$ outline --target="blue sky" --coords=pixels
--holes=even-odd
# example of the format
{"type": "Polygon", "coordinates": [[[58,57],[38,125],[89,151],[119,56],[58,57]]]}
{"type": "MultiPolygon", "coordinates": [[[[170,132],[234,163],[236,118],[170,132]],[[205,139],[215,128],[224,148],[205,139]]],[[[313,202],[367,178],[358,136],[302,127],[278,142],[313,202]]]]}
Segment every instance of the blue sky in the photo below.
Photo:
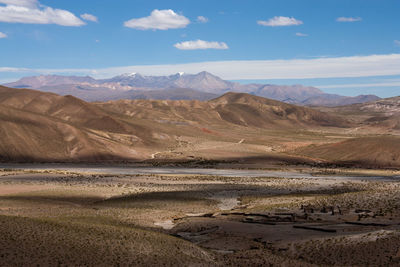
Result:
{"type": "Polygon", "coordinates": [[[226,79],[253,82],[314,85],[327,92],[353,95],[370,93],[385,97],[400,94],[400,1],[396,0],[269,0],[168,1],[134,0],[98,0],[94,1],[48,0],[0,0],[0,83],[14,80],[22,76],[55,73],[60,74],[91,75],[95,77],[110,77],[122,72],[139,72],[149,75],[172,74],[177,71],[192,72],[207,70],[226,79]]]}

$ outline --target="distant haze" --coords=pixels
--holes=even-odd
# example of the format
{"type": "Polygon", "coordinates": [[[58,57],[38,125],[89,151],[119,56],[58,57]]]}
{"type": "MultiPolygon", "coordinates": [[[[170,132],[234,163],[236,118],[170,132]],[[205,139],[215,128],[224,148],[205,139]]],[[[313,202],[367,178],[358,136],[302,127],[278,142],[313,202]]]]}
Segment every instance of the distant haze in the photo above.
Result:
{"type": "Polygon", "coordinates": [[[46,75],[27,77],[22,78],[16,82],[5,84],[7,87],[36,89],[43,91],[56,93],[62,95],[72,95],[88,101],[104,101],[120,99],[168,99],[179,100],[183,99],[200,100],[209,100],[227,92],[240,92],[260,96],[293,104],[319,106],[333,106],[367,102],[379,99],[376,95],[362,95],[354,97],[349,97],[333,94],[328,94],[315,87],[299,85],[283,85],[261,84],[254,83],[250,84],[243,84],[224,80],[210,73],[204,71],[197,74],[186,74],[181,72],[173,75],[165,76],[145,76],[138,73],[128,73],[116,76],[109,79],[97,79],[87,76],[74,76],[46,75]]]}

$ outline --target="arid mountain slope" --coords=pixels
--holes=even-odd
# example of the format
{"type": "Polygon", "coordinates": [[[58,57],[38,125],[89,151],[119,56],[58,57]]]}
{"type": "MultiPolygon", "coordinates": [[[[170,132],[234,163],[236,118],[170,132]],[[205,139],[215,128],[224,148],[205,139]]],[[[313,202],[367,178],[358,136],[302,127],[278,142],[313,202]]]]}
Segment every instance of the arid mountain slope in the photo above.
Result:
{"type": "Polygon", "coordinates": [[[358,105],[359,110],[365,113],[370,113],[372,116],[365,121],[370,125],[377,127],[395,130],[398,131],[400,130],[400,96],[396,97],[388,98],[372,102],[370,102],[358,105]]]}
{"type": "Polygon", "coordinates": [[[400,96],[396,96],[398,97],[393,97],[379,100],[358,105],[360,109],[360,110],[374,112],[379,112],[384,113],[387,115],[392,115],[399,114],[400,112],[400,96]]]}
{"type": "Polygon", "coordinates": [[[135,143],[137,147],[149,145],[153,142],[148,136],[149,130],[133,123],[129,124],[107,114],[93,105],[71,96],[60,96],[53,94],[30,90],[13,89],[0,87],[0,130],[2,138],[0,145],[0,160],[17,160],[70,161],[83,160],[87,161],[133,159],[138,156],[133,144],[135,143]]]}
{"type": "Polygon", "coordinates": [[[218,98],[210,101],[209,101],[215,108],[223,119],[232,123],[258,127],[268,127],[271,125],[279,125],[283,127],[297,127],[301,125],[306,128],[309,126],[326,126],[341,127],[348,126],[347,122],[340,118],[308,108],[284,103],[278,101],[241,93],[228,93],[218,98]]]}
{"type": "Polygon", "coordinates": [[[359,124],[358,128],[370,131],[379,132],[398,132],[400,129],[400,96],[390,98],[382,99],[361,104],[356,104],[344,106],[330,108],[326,108],[320,107],[318,109],[325,112],[330,113],[334,113],[343,116],[345,116],[349,119],[359,124]]]}
{"type": "Polygon", "coordinates": [[[231,124],[249,127],[262,128],[272,127],[277,128],[287,128],[319,126],[326,126],[345,127],[349,124],[343,119],[305,107],[301,107],[277,101],[242,93],[227,93],[220,97],[207,102],[195,101],[173,101],[121,100],[95,104],[106,110],[117,113],[150,120],[156,118],[185,122],[227,125],[231,124]]]}
{"type": "Polygon", "coordinates": [[[126,131],[123,125],[112,118],[96,107],[72,96],[60,96],[50,93],[43,93],[38,91],[23,89],[15,89],[0,87],[0,105],[21,110],[32,113],[59,119],[69,123],[90,128],[99,129],[97,128],[107,129],[113,132],[122,132],[126,131]]]}
{"type": "Polygon", "coordinates": [[[400,137],[392,136],[377,136],[373,137],[356,138],[337,143],[328,144],[317,146],[311,146],[297,150],[297,154],[322,159],[335,163],[352,165],[356,165],[364,167],[376,167],[383,166],[387,167],[400,166],[400,137]]]}
{"type": "Polygon", "coordinates": [[[327,126],[344,127],[348,125],[345,120],[311,109],[292,105],[246,94],[229,93],[219,98],[207,102],[182,100],[178,101],[150,100],[122,100],[103,103],[88,103],[72,96],[64,96],[25,89],[15,89],[0,87],[0,129],[3,137],[0,146],[1,160],[63,161],[138,160],[152,158],[152,154],[159,151],[171,151],[177,148],[184,150],[190,146],[194,152],[197,146],[207,147],[215,141],[222,145],[222,150],[243,139],[247,138],[248,146],[243,145],[242,156],[256,148],[259,154],[264,148],[259,148],[260,140],[264,136],[257,137],[260,131],[295,131],[327,126]],[[251,140],[255,135],[258,141],[251,140]]]}
{"type": "MultiPolygon", "coordinates": [[[[181,100],[121,100],[105,102],[89,103],[72,96],[60,96],[55,94],[25,89],[15,89],[0,87],[0,133],[2,137],[0,144],[0,160],[5,161],[135,161],[149,159],[159,159],[182,160],[193,158],[218,159],[230,159],[252,157],[265,157],[269,160],[285,161],[318,160],[334,163],[368,166],[400,166],[400,138],[386,135],[369,137],[356,136],[348,141],[343,133],[353,131],[352,125],[343,117],[331,115],[311,108],[303,107],[242,93],[228,93],[211,101],[181,100]],[[337,137],[329,132],[342,133],[337,137]]],[[[397,98],[378,102],[374,102],[360,106],[347,106],[342,109],[354,108],[359,114],[368,113],[367,122],[358,122],[368,126],[372,119],[383,114],[390,119],[397,118],[397,98]]]]}
{"type": "Polygon", "coordinates": [[[77,84],[67,84],[63,85],[45,86],[36,88],[41,91],[54,93],[65,96],[66,95],[72,95],[86,101],[94,102],[97,101],[106,101],[124,99],[143,99],[166,100],[199,100],[203,101],[212,99],[220,95],[184,88],[174,88],[151,90],[146,89],[116,90],[110,90],[109,88],[100,86],[96,87],[90,86],[88,85],[84,86],[77,84]]]}
{"type": "Polygon", "coordinates": [[[317,88],[299,85],[286,86],[284,85],[274,85],[268,84],[266,85],[259,85],[256,90],[252,91],[251,90],[252,94],[259,96],[270,98],[276,100],[282,101],[288,103],[296,103],[298,104],[311,97],[324,96],[324,92],[317,88]]]}
{"type": "Polygon", "coordinates": [[[114,99],[121,99],[121,96],[124,99],[140,99],[163,100],[195,100],[206,101],[215,98],[219,96],[218,94],[209,93],[191,89],[183,88],[169,88],[171,89],[159,90],[152,90],[148,91],[142,90],[144,91],[133,90],[127,91],[119,97],[114,99]]]}

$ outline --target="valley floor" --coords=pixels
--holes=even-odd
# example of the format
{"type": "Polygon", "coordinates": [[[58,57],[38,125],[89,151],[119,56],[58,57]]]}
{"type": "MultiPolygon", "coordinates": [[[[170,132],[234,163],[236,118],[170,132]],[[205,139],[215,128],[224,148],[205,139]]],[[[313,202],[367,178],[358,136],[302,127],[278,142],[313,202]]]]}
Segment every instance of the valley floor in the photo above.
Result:
{"type": "Polygon", "coordinates": [[[0,266],[53,265],[87,266],[140,265],[257,266],[264,265],[283,266],[341,265],[400,266],[400,172],[384,170],[318,169],[301,169],[265,171],[229,170],[224,176],[219,172],[205,169],[188,173],[187,169],[166,169],[145,173],[111,172],[106,169],[53,169],[40,165],[34,170],[5,167],[0,170],[0,266]]]}

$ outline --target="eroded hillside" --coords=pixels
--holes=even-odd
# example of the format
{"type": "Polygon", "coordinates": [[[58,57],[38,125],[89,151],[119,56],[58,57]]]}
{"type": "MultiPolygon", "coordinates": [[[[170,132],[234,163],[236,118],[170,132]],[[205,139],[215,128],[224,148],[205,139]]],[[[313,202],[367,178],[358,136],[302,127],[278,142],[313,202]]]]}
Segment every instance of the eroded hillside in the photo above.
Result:
{"type": "MultiPolygon", "coordinates": [[[[342,156],[329,149],[329,144],[342,143],[348,139],[363,137],[365,133],[357,133],[361,123],[365,128],[373,116],[369,115],[361,120],[355,120],[343,113],[347,107],[342,108],[342,112],[322,112],[318,110],[289,104],[243,93],[229,93],[209,101],[185,100],[123,100],[89,103],[72,96],[64,96],[32,90],[0,87],[0,131],[2,138],[0,145],[1,161],[52,161],[56,162],[87,161],[91,162],[108,161],[114,162],[161,161],[194,161],[217,160],[243,162],[252,161],[267,163],[292,164],[337,162],[342,156]],[[327,152],[322,155],[323,148],[328,145],[327,152]]],[[[362,159],[364,150],[359,153],[352,149],[350,153],[352,163],[362,159]]],[[[379,153],[370,159],[384,165],[378,158],[382,158],[379,153]]]]}

